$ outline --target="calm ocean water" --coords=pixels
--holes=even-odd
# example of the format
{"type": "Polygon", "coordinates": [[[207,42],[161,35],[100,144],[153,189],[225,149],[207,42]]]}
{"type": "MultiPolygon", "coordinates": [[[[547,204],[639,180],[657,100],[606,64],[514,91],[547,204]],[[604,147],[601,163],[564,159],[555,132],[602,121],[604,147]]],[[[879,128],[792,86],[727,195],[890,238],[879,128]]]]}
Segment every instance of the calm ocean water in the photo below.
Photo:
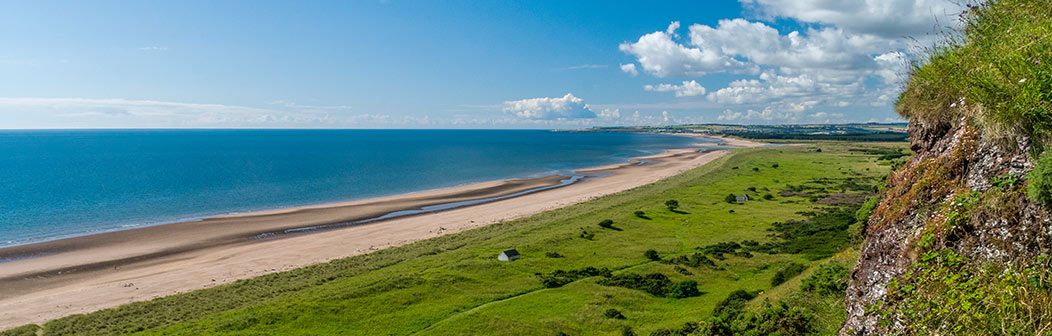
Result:
{"type": "Polygon", "coordinates": [[[625,133],[572,133],[513,130],[65,130],[57,131],[0,131],[0,247],[59,238],[225,214],[368,198],[498,179],[541,176],[594,166],[622,162],[630,157],[658,153],[667,148],[686,147],[695,140],[679,136],[625,133]]]}

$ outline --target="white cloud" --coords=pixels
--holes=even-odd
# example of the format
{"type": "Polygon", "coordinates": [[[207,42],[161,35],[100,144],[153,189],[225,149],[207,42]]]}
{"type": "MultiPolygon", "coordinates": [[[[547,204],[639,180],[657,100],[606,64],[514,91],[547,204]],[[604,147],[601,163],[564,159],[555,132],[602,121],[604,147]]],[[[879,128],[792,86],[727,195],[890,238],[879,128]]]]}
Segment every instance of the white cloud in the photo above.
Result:
{"type": "Polygon", "coordinates": [[[706,89],[694,80],[689,81],[683,81],[681,85],[665,84],[660,84],[656,86],[652,85],[645,85],[644,88],[646,91],[667,92],[674,92],[676,97],[688,97],[705,95],[706,89]]]}
{"type": "Polygon", "coordinates": [[[553,98],[547,97],[526,99],[514,101],[507,101],[503,103],[504,107],[502,111],[511,113],[518,117],[527,119],[538,120],[584,119],[597,117],[596,115],[582,99],[574,96],[568,92],[566,95],[560,98],[553,98]]]}
{"type": "Polygon", "coordinates": [[[634,63],[630,63],[628,64],[622,64],[621,63],[620,68],[622,71],[627,73],[634,77],[638,75],[638,71],[634,63]]]}
{"type": "Polygon", "coordinates": [[[621,51],[633,55],[645,71],[657,77],[692,77],[703,76],[710,72],[717,72],[730,71],[739,72],[749,70],[748,66],[743,62],[723,54],[718,49],[689,47],[680,44],[673,40],[675,36],[668,33],[679,26],[679,22],[673,22],[669,27],[669,31],[660,31],[644,35],[633,43],[624,42],[618,47],[621,51]]]}
{"type": "Polygon", "coordinates": [[[794,122],[799,119],[797,115],[789,112],[782,112],[776,111],[772,108],[768,107],[760,111],[749,109],[744,112],[739,112],[728,109],[724,110],[722,114],[718,118],[718,120],[736,122],[750,122],[773,123],[785,123],[794,122]]]}
{"type": "Polygon", "coordinates": [[[614,109],[604,108],[606,109],[602,109],[598,114],[598,117],[602,118],[611,119],[617,119],[621,117],[619,109],[614,109]]]}
{"type": "Polygon", "coordinates": [[[854,33],[872,35],[892,39],[908,36],[918,36],[933,32],[941,21],[942,26],[950,23],[954,16],[962,10],[960,2],[941,0],[849,0],[839,1],[817,0],[739,0],[745,7],[753,9],[762,16],[787,18],[803,22],[818,23],[836,26],[854,33]]]}
{"type": "MultiPolygon", "coordinates": [[[[740,0],[749,12],[765,22],[740,18],[720,20],[715,26],[691,24],[681,40],[677,32],[681,25],[674,21],[664,30],[643,35],[635,42],[622,43],[618,49],[632,57],[645,73],[659,78],[676,77],[701,78],[718,72],[744,75],[722,88],[708,90],[706,97],[711,103],[738,108],[725,111],[719,120],[801,121],[821,118],[838,119],[831,111],[824,116],[801,114],[819,107],[836,109],[878,107],[891,114],[890,105],[898,94],[913,42],[902,37],[909,35],[927,41],[961,11],[961,6],[948,0],[864,0],[842,1],[813,0],[740,0]],[[775,19],[795,21],[802,28],[784,33],[773,23],[775,19]]],[[[690,96],[680,84],[644,85],[646,91],[675,92],[677,97],[690,96]]]]}

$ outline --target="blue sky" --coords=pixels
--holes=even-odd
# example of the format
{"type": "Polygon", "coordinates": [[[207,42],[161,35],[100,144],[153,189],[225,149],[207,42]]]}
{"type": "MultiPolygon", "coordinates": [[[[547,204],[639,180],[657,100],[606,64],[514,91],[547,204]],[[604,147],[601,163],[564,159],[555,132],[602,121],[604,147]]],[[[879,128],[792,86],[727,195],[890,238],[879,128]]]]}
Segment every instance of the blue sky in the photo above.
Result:
{"type": "Polygon", "coordinates": [[[891,105],[910,44],[902,36],[927,37],[936,21],[955,14],[955,5],[936,0],[846,2],[770,0],[660,2],[452,2],[391,0],[314,2],[260,1],[158,1],[8,2],[0,16],[0,128],[219,127],[286,128],[552,128],[704,122],[737,123],[793,123],[897,120],[891,105]]]}

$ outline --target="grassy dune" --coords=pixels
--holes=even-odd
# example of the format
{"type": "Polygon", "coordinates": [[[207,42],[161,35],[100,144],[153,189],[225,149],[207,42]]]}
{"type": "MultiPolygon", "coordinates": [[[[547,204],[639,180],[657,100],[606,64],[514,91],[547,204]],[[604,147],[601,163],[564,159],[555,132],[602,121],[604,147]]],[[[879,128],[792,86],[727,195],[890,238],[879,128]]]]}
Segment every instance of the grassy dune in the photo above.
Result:
{"type": "MultiPolygon", "coordinates": [[[[657,183],[545,213],[364,255],[242,281],[227,285],[52,321],[41,326],[42,334],[238,334],[503,335],[579,335],[622,334],[629,329],[640,336],[712,319],[713,309],[735,290],[762,291],[745,309],[762,310],[765,303],[784,301],[807,308],[817,332],[834,330],[844,318],[840,296],[800,294],[800,282],[824,263],[854,263],[850,230],[843,226],[806,233],[796,232],[793,239],[777,238],[788,231],[769,231],[773,223],[811,218],[802,212],[835,209],[853,213],[858,205],[827,205],[814,202],[824,193],[836,193],[846,186],[861,190],[878,184],[889,169],[889,160],[878,160],[879,155],[850,149],[879,147],[902,148],[903,144],[868,144],[819,143],[804,145],[739,150],[707,165],[657,183]],[[587,267],[608,268],[613,275],[662,273],[673,282],[695,280],[702,295],[683,298],[662,297],[640,290],[599,284],[605,276],[583,277],[558,288],[546,288],[537,276],[560,270],[579,270],[587,267]],[[654,249],[662,260],[701,253],[715,265],[691,266],[647,259],[643,252],[654,249]],[[740,248],[720,259],[716,253],[699,252],[699,248],[725,242],[741,242],[750,240],[760,244],[753,248],[740,248]],[[771,278],[792,262],[806,266],[802,274],[789,276],[787,281],[773,288],[771,278]],[[498,252],[517,247],[524,257],[514,262],[496,261],[498,252]],[[751,194],[756,200],[739,205],[725,202],[727,194],[751,194]],[[672,198],[680,203],[675,213],[664,203],[672,198]],[[604,316],[609,308],[619,311],[624,319],[604,316]],[[606,219],[614,220],[613,228],[602,228],[597,224],[606,219]],[[800,190],[801,195],[780,196],[785,190],[800,190]]],[[[37,333],[38,326],[28,326],[2,334],[37,333]]]]}

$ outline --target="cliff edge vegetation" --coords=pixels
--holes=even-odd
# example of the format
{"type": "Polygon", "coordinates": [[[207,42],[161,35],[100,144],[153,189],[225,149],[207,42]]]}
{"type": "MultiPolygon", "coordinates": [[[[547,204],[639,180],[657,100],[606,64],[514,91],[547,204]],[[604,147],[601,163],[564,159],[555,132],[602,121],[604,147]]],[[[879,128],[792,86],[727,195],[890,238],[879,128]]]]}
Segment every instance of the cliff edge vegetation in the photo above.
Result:
{"type": "Polygon", "coordinates": [[[859,262],[851,274],[847,294],[848,318],[840,334],[1033,335],[1052,335],[1052,269],[1050,265],[1052,230],[1049,213],[1052,200],[1052,154],[1048,153],[1052,134],[1052,0],[999,0],[969,5],[960,16],[960,30],[929,50],[927,59],[916,64],[896,105],[897,112],[910,121],[908,129],[915,156],[890,175],[882,198],[864,228],[864,240],[859,262]]]}

